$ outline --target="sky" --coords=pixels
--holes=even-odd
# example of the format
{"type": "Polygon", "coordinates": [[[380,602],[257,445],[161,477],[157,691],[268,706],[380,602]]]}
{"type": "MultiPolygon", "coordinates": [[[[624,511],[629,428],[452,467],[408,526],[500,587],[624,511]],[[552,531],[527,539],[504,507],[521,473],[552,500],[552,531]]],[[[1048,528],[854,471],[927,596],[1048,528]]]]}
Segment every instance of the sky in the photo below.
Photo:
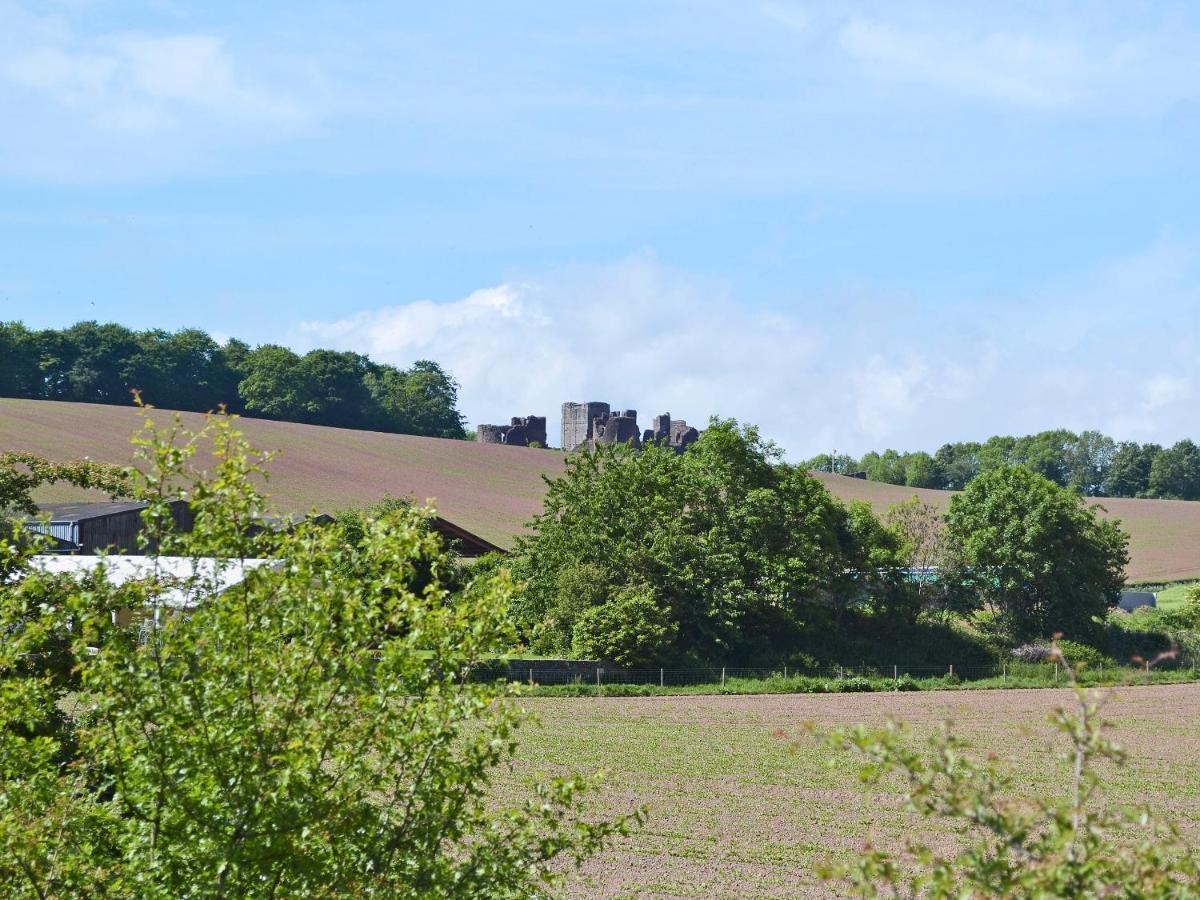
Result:
{"type": "Polygon", "coordinates": [[[702,423],[714,414],[756,424],[796,459],[834,450],[935,449],[944,442],[1062,427],[1166,444],[1200,432],[1200,5],[1186,2],[822,3],[641,0],[579,3],[202,3],[0,0],[0,317],[53,328],[88,319],[159,328],[202,327],[217,337],[352,350],[401,366],[432,357],[461,382],[461,408],[472,424],[542,413],[555,435],[562,400],[595,400],[702,423]]]}

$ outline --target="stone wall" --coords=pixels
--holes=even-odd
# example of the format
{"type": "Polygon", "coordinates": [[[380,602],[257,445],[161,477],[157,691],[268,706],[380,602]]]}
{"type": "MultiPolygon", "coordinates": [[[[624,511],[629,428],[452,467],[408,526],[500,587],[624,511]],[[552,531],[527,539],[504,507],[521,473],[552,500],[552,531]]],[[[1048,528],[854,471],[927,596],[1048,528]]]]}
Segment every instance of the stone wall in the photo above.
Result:
{"type": "Polygon", "coordinates": [[[525,446],[536,445],[542,447],[547,447],[547,439],[546,416],[531,416],[524,417],[513,417],[508,425],[481,425],[477,427],[476,438],[479,443],[503,444],[515,446],[525,446]]]}
{"type": "Polygon", "coordinates": [[[683,420],[672,420],[668,412],[654,417],[652,427],[643,432],[638,427],[636,410],[613,410],[608,403],[594,401],[585,403],[566,402],[562,406],[562,424],[561,447],[568,452],[584,447],[593,447],[599,444],[628,443],[636,448],[652,443],[681,452],[699,437],[700,432],[683,420]]]}

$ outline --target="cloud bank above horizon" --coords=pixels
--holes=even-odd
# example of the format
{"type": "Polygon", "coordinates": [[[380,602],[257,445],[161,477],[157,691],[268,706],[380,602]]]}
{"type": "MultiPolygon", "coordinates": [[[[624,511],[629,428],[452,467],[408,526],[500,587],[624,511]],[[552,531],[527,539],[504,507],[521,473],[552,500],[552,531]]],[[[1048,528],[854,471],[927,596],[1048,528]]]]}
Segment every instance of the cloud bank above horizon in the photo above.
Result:
{"type": "Polygon", "coordinates": [[[1174,272],[1160,272],[1159,300],[1186,311],[1195,302],[1198,253],[1164,245],[1092,275],[1073,291],[1058,285],[1053,306],[1031,297],[998,304],[971,304],[935,318],[907,297],[832,297],[800,299],[792,313],[751,309],[721,283],[696,278],[643,253],[606,265],[567,267],[473,291],[461,299],[443,302],[423,300],[361,311],[337,320],[303,322],[290,338],[300,348],[330,345],[401,365],[426,356],[447,365],[462,385],[462,408],[471,424],[504,423],[513,415],[544,414],[555,436],[561,402],[604,399],[615,407],[638,409],[641,422],[664,410],[698,424],[715,415],[758,425],[795,460],[832,450],[857,454],[886,447],[934,450],[940,443],[1058,427],[1102,430],[1124,439],[1168,441],[1200,431],[1193,390],[1200,381],[1200,340],[1193,332],[1163,341],[1159,329],[1138,321],[1135,294],[1146,279],[1127,283],[1133,272],[1170,258],[1174,272]],[[1094,321],[1103,290],[1103,304],[1128,303],[1128,317],[1094,321]]]}
{"type": "Polygon", "coordinates": [[[463,409],[474,424],[536,412],[556,420],[561,401],[592,399],[704,421],[712,413],[755,422],[796,456],[888,446],[932,449],[944,441],[1063,426],[1164,443],[1200,434],[1196,335],[1200,333],[1200,6],[1180,0],[1067,0],[1051,5],[876,0],[646,3],[373,4],[172,3],[0,0],[0,118],[15,126],[0,130],[0,318],[56,327],[91,318],[146,328],[200,327],[257,342],[330,343],[403,364],[423,356],[443,362],[463,383],[463,409]]]}

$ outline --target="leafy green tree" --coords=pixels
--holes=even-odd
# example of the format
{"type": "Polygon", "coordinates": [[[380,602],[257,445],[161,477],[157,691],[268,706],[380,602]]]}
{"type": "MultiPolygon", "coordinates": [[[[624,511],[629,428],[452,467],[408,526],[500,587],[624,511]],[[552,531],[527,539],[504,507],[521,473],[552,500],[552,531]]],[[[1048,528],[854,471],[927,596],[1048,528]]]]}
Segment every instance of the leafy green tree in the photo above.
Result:
{"type": "Polygon", "coordinates": [[[30,331],[18,322],[0,323],[0,396],[124,404],[135,389],[162,407],[205,412],[218,408],[281,420],[460,439],[466,438],[463,419],[457,408],[459,385],[438,363],[420,359],[408,371],[374,363],[362,354],[319,349],[300,356],[285,347],[267,344],[254,348],[233,338],[221,346],[200,329],[132,331],[120,325],[82,322],[63,330],[30,331]]]}
{"type": "Polygon", "coordinates": [[[1107,734],[1101,715],[1105,696],[1082,689],[1067,658],[1055,647],[1054,656],[1065,668],[1075,692],[1074,709],[1059,709],[1049,721],[1068,740],[1068,776],[1061,789],[1045,797],[1013,798],[1019,782],[1003,770],[994,753],[979,760],[949,726],[934,732],[924,750],[914,747],[903,726],[892,723],[883,729],[838,730],[825,737],[832,750],[850,753],[862,759],[861,778],[870,787],[901,782],[906,808],[925,818],[948,819],[963,826],[967,848],[950,857],[912,838],[900,855],[869,847],[848,864],[823,867],[820,874],[861,897],[926,897],[937,900],[973,897],[1045,898],[1123,897],[1156,900],[1193,897],[1200,874],[1200,859],[1174,826],[1157,822],[1151,810],[1130,811],[1097,809],[1102,784],[1096,764],[1124,765],[1127,755],[1107,734]]]}
{"type": "Polygon", "coordinates": [[[532,638],[531,649],[540,652],[567,654],[571,652],[576,623],[587,612],[608,602],[616,592],[612,573],[598,564],[585,562],[565,566],[557,572],[554,596],[538,631],[532,638]]]}
{"type": "Polygon", "coordinates": [[[1066,485],[1089,496],[1103,496],[1110,469],[1117,451],[1117,446],[1113,439],[1096,431],[1084,431],[1078,435],[1074,443],[1068,447],[1066,463],[1066,485]]]}
{"type": "Polygon", "coordinates": [[[910,499],[893,505],[887,511],[884,521],[899,538],[899,554],[905,567],[913,571],[909,583],[917,609],[925,608],[944,598],[945,591],[939,574],[948,564],[945,530],[945,517],[937,507],[923,501],[915,493],[910,499]]]}
{"type": "Polygon", "coordinates": [[[937,469],[941,477],[940,487],[947,490],[961,490],[978,475],[980,468],[980,456],[981,446],[977,443],[973,442],[945,444],[937,451],[934,457],[937,469]]]}
{"type": "Polygon", "coordinates": [[[87,460],[82,460],[62,463],[48,460],[33,454],[13,451],[0,454],[0,518],[15,514],[34,516],[39,512],[33,497],[34,491],[41,486],[61,482],[67,483],[84,490],[101,490],[113,497],[128,496],[130,491],[129,474],[123,467],[87,460]]]}
{"type": "Polygon", "coordinates": [[[895,484],[904,484],[906,479],[906,467],[905,460],[896,450],[888,449],[881,454],[871,452],[863,457],[860,464],[861,468],[866,471],[869,480],[895,484]]]}
{"type": "Polygon", "coordinates": [[[1139,445],[1135,442],[1126,441],[1118,444],[1112,455],[1103,483],[1103,495],[1114,497],[1136,497],[1144,495],[1149,489],[1150,474],[1154,458],[1161,452],[1162,448],[1156,444],[1139,445]]]}
{"type": "Polygon", "coordinates": [[[1115,605],[1124,582],[1123,570],[1128,561],[1128,536],[1115,521],[1102,519],[1080,496],[1021,466],[1002,466],[982,473],[951,501],[947,519],[947,541],[958,567],[957,577],[973,586],[981,601],[999,612],[1014,637],[1045,636],[1057,630],[1079,637],[1094,631],[1094,617],[1102,617],[1109,606],[1115,605]]]}
{"type": "Polygon", "coordinates": [[[905,486],[920,488],[936,488],[940,486],[940,474],[935,460],[931,455],[923,451],[918,451],[907,455],[905,463],[904,482],[905,486]]]}
{"type": "Polygon", "coordinates": [[[628,667],[646,666],[662,660],[669,652],[676,636],[677,626],[666,609],[660,605],[651,586],[642,585],[622,588],[609,602],[588,607],[579,615],[572,630],[572,650],[577,657],[604,660],[628,667]]]}
{"type": "Polygon", "coordinates": [[[138,352],[136,337],[132,331],[122,326],[111,323],[102,325],[93,321],[79,323],[61,332],[57,341],[60,395],[51,399],[58,399],[105,403],[129,403],[131,391],[142,386],[134,382],[129,362],[138,352]]]}
{"type": "Polygon", "coordinates": [[[9,897],[522,897],[536,895],[553,879],[555,858],[584,859],[630,823],[581,820],[579,802],[587,782],[571,776],[535,788],[527,803],[510,808],[490,797],[489,773],[511,757],[522,714],[512,700],[517,686],[471,680],[481,660],[506,650],[513,637],[506,613],[512,587],[503,575],[451,592],[440,578],[451,564],[415,509],[374,518],[358,540],[348,541],[341,528],[304,525],[282,533],[247,528],[266,508],[251,479],[262,474],[263,456],[248,449],[226,417],[213,417],[199,437],[169,426],[142,434],[139,445],[144,462],[134,493],[150,503],[144,516],[147,551],[192,558],[191,576],[154,576],[115,587],[99,571],[78,581],[43,573],[20,544],[0,539],[0,849],[0,893],[9,897]],[[196,521],[191,533],[175,533],[169,504],[183,485],[196,521]],[[187,484],[188,460],[207,443],[219,462],[212,476],[187,484]],[[161,615],[163,591],[187,594],[198,603],[193,615],[161,615]],[[414,560],[434,559],[435,578],[419,591],[411,590],[414,560]],[[68,666],[49,667],[45,650],[53,641],[66,650],[68,666]],[[238,561],[256,557],[272,562],[240,571],[238,561]],[[142,628],[118,624],[129,614],[142,628]]]}
{"type": "Polygon", "coordinates": [[[803,463],[806,470],[825,472],[833,474],[848,474],[859,471],[861,467],[860,461],[847,454],[826,454],[822,453],[803,463]]]}
{"type": "Polygon", "coordinates": [[[309,384],[301,368],[301,357],[289,349],[281,346],[267,344],[259,347],[250,353],[245,362],[245,376],[239,386],[239,392],[247,413],[264,417],[295,421],[307,421],[314,404],[309,384]]]}
{"type": "Polygon", "coordinates": [[[463,440],[466,435],[463,418],[457,410],[459,384],[440,366],[431,360],[418,360],[409,370],[397,372],[390,378],[384,378],[376,392],[378,400],[397,430],[407,433],[463,440]]]}
{"type": "Polygon", "coordinates": [[[341,427],[370,427],[373,423],[373,402],[365,380],[374,367],[368,358],[360,354],[327,350],[312,350],[300,360],[299,375],[305,385],[306,400],[303,405],[302,421],[341,427]]]}
{"type": "Polygon", "coordinates": [[[30,331],[21,322],[0,322],[0,396],[27,398],[39,398],[43,396],[44,382],[40,366],[40,353],[36,334],[30,331]]]}
{"type": "Polygon", "coordinates": [[[147,399],[162,407],[172,409],[205,411],[217,409],[222,403],[231,408],[238,404],[237,383],[227,365],[222,348],[206,333],[198,329],[185,329],[175,332],[153,330],[137,333],[136,339],[140,349],[126,364],[131,379],[147,399]]]}
{"type": "Polygon", "coordinates": [[[699,441],[682,454],[654,446],[638,451],[610,445],[568,456],[564,475],[549,482],[544,513],[532,522],[532,534],[519,542],[513,558],[514,573],[526,586],[516,608],[528,634],[563,627],[563,574],[587,565],[615,596],[621,589],[652,585],[657,601],[677,627],[671,655],[704,659],[765,656],[782,651],[814,610],[870,604],[870,589],[880,583],[879,567],[894,564],[895,537],[882,529],[866,507],[850,511],[801,468],[780,464],[778,448],[763,440],[756,429],[714,419],[699,441]]]}
{"type": "Polygon", "coordinates": [[[1149,483],[1149,494],[1156,497],[1189,500],[1200,499],[1200,447],[1188,439],[1183,439],[1171,447],[1163,450],[1154,457],[1150,470],[1149,483]]]}

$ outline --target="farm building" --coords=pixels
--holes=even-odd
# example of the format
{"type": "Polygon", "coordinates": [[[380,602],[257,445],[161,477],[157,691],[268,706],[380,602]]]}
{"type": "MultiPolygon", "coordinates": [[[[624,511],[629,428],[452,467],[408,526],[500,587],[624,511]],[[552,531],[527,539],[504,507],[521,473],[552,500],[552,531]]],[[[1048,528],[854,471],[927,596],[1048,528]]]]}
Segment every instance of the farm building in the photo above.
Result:
{"type": "Polygon", "coordinates": [[[442,538],[446,546],[464,558],[473,559],[492,552],[507,553],[504,549],[469,531],[439,516],[435,516],[431,521],[431,526],[442,538]]]}
{"type": "MultiPolygon", "coordinates": [[[[260,567],[280,565],[276,561],[260,559],[235,560],[207,558],[123,556],[115,555],[107,557],[51,554],[33,557],[32,568],[50,575],[66,574],[76,576],[91,572],[103,564],[105,577],[110,584],[118,587],[129,582],[153,579],[160,587],[154,594],[154,619],[159,619],[160,610],[170,612],[188,612],[195,609],[203,600],[221,593],[244,580],[249,572],[260,567]]],[[[127,624],[129,614],[125,612],[122,623],[127,624]]]]}
{"type": "MultiPolygon", "coordinates": [[[[120,553],[138,553],[137,537],[142,527],[141,512],[148,504],[136,501],[56,503],[41,505],[42,517],[28,520],[27,527],[31,530],[48,535],[55,540],[57,552],[91,555],[104,551],[120,553]]],[[[186,501],[177,500],[170,503],[177,528],[184,531],[190,530],[192,522],[191,512],[186,501]]]]}
{"type": "Polygon", "coordinates": [[[1157,604],[1156,593],[1145,591],[1122,591],[1120,597],[1119,604],[1119,608],[1127,612],[1132,612],[1140,608],[1148,607],[1153,609],[1157,604]]]}
{"type": "MultiPolygon", "coordinates": [[[[142,528],[141,512],[146,506],[145,502],[127,501],[44,504],[41,508],[43,516],[27,521],[27,528],[49,536],[55,540],[54,552],[92,556],[102,551],[127,554],[138,554],[137,536],[142,528]]],[[[436,515],[430,522],[431,526],[442,538],[446,546],[465,558],[475,558],[491,552],[507,552],[498,546],[458,525],[436,515]]],[[[293,515],[263,517],[254,525],[255,529],[285,530],[309,520],[321,525],[332,523],[334,519],[326,513],[310,516],[293,515]]],[[[190,530],[193,516],[185,500],[172,501],[172,509],[177,528],[182,531],[190,530]]]]}

